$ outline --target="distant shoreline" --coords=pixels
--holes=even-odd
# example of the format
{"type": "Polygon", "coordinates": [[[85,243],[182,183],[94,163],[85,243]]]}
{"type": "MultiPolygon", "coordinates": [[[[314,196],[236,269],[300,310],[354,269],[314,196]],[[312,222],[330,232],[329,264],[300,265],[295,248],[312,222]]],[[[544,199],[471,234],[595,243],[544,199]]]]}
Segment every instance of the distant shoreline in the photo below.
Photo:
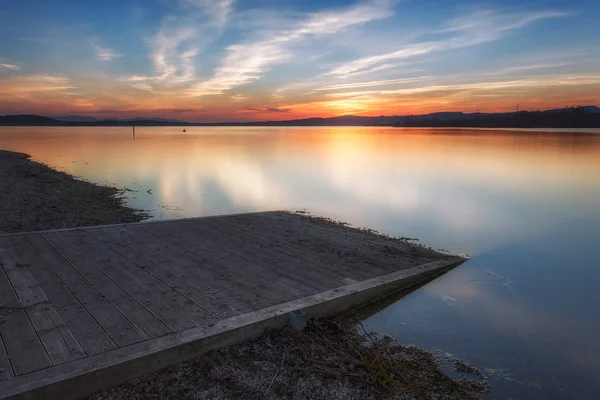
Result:
{"type": "Polygon", "coordinates": [[[192,122],[154,118],[139,118],[123,120],[113,119],[97,120],[91,117],[79,116],[72,116],[52,118],[38,115],[10,115],[0,116],[0,126],[63,126],[88,127],[177,126],[181,127],[194,126],[233,126],[266,127],[353,126],[384,127],[431,127],[494,128],[565,128],[569,129],[586,128],[600,128],[600,107],[594,106],[583,106],[541,111],[521,111],[505,113],[481,113],[441,112],[422,115],[388,116],[369,117],[348,115],[344,116],[327,118],[311,118],[279,121],[213,122],[192,122]]]}
{"type": "Polygon", "coordinates": [[[79,180],[68,174],[57,171],[47,166],[30,160],[30,156],[26,154],[0,150],[0,230],[0,234],[14,232],[34,231],[61,228],[119,223],[138,222],[150,217],[140,210],[136,210],[125,206],[120,190],[113,187],[101,186],[79,180]]]}

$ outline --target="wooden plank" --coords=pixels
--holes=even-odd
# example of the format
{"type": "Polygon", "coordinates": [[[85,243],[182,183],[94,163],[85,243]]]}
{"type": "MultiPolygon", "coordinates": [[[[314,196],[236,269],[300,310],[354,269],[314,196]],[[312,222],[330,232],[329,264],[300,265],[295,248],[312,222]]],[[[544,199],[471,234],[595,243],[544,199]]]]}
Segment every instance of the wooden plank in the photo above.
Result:
{"type": "Polygon", "coordinates": [[[52,364],[25,312],[18,299],[16,291],[12,287],[4,270],[4,262],[13,258],[12,250],[5,244],[0,244],[0,253],[3,263],[0,269],[0,282],[4,282],[2,285],[3,290],[0,296],[3,299],[1,304],[6,304],[0,311],[0,337],[4,343],[7,353],[11,361],[12,369],[15,375],[19,375],[51,366],[52,364]]]}
{"type": "MultiPolygon", "coordinates": [[[[226,302],[221,301],[218,297],[214,295],[213,291],[207,290],[207,286],[193,287],[191,291],[185,291],[186,297],[193,299],[196,303],[201,304],[215,319],[221,319],[225,316],[239,313],[238,310],[226,302]]],[[[152,251],[148,251],[146,247],[151,248],[155,246],[160,246],[159,244],[147,242],[143,245],[133,240],[127,241],[135,247],[136,251],[146,253],[150,258],[155,259],[155,254],[159,254],[162,256],[160,264],[172,270],[177,266],[180,260],[175,254],[167,255],[162,248],[158,253],[154,253],[152,251]]],[[[180,276],[184,279],[195,286],[197,282],[192,278],[180,276]]],[[[182,285],[175,283],[173,287],[180,292],[182,291],[182,285]]],[[[135,232],[134,237],[140,237],[139,232],[135,232]]],[[[206,286],[208,284],[204,282],[206,286]]]]}
{"type": "Polygon", "coordinates": [[[369,230],[346,226],[342,224],[319,219],[308,216],[281,212],[274,212],[261,216],[249,214],[245,215],[233,216],[227,220],[240,222],[245,226],[254,226],[255,230],[259,229],[266,224],[277,225],[277,228],[284,229],[294,238],[309,239],[312,243],[325,241],[327,245],[344,252],[359,251],[366,248],[372,250],[379,251],[386,255],[385,259],[379,261],[379,266],[393,270],[398,270],[398,262],[412,261],[408,267],[439,259],[440,253],[426,247],[400,239],[384,236],[369,230]]]}
{"type": "Polygon", "coordinates": [[[79,248],[93,248],[94,252],[87,252],[86,256],[101,270],[161,321],[174,332],[188,329],[196,325],[192,321],[166,302],[163,297],[171,298],[176,294],[174,290],[157,280],[114,249],[101,241],[89,231],[76,231],[69,236],[72,244],[79,248]]]}
{"type": "MultiPolygon", "coordinates": [[[[4,309],[8,309],[22,307],[7,276],[5,273],[1,263],[0,264],[0,311],[4,309]]],[[[0,251],[3,251],[1,247],[0,251]]]]}
{"type": "MultiPolygon", "coordinates": [[[[0,266],[0,314],[7,309],[18,307],[20,306],[13,289],[1,265],[0,266]]],[[[0,381],[13,377],[14,375],[4,343],[0,332],[0,381]]],[[[4,323],[1,316],[0,316],[0,324],[4,323]]]]}
{"type": "MultiPolygon", "coordinates": [[[[365,233],[365,241],[354,244],[339,237],[339,230],[343,231],[344,227],[331,226],[325,229],[320,229],[313,221],[303,224],[303,227],[291,228],[278,232],[284,227],[289,227],[285,220],[280,223],[276,220],[267,226],[273,226],[280,245],[288,250],[290,254],[317,266],[327,265],[341,274],[346,274],[357,280],[362,280],[412,266],[406,263],[408,257],[402,258],[399,264],[397,259],[380,258],[373,260],[368,257],[373,251],[366,242],[372,235],[365,233]]],[[[262,235],[263,228],[260,223],[256,225],[249,224],[254,234],[262,235]]],[[[387,255],[381,251],[380,255],[387,255]]],[[[383,247],[380,241],[380,246],[383,251],[383,247]]]]}
{"type": "Polygon", "coordinates": [[[230,228],[229,232],[233,232],[239,237],[255,237],[264,243],[268,243],[271,251],[276,252],[279,256],[303,261],[315,270],[315,273],[330,273],[334,271],[338,274],[357,280],[363,280],[391,272],[399,268],[381,267],[380,260],[376,263],[369,263],[361,257],[361,252],[357,251],[357,247],[350,247],[346,242],[330,243],[335,240],[335,232],[326,232],[319,236],[315,236],[315,228],[314,223],[307,223],[302,231],[290,229],[290,221],[286,219],[280,222],[274,218],[270,218],[255,224],[238,223],[232,218],[227,218],[222,221],[224,226],[230,228]],[[269,232],[269,236],[265,236],[264,232],[269,232]]]}
{"type": "MultiPolygon", "coordinates": [[[[153,236],[151,242],[140,243],[135,240],[144,234],[138,231],[133,232],[129,230],[109,228],[105,232],[114,236],[118,240],[122,240],[130,244],[137,252],[137,257],[141,257],[143,265],[152,268],[151,273],[168,283],[176,290],[200,305],[216,318],[221,319],[224,313],[231,315],[236,315],[245,311],[248,307],[252,307],[251,303],[245,304],[232,297],[225,299],[219,298],[218,277],[207,270],[203,270],[204,278],[186,276],[189,271],[197,269],[195,265],[186,265],[181,258],[164,243],[158,243],[153,236]],[[157,261],[160,257],[162,261],[157,261]]],[[[222,289],[228,291],[231,287],[222,289]]]]}
{"type": "Polygon", "coordinates": [[[221,247],[217,243],[206,237],[197,237],[180,224],[164,224],[147,231],[157,237],[163,237],[171,246],[172,251],[178,252],[180,258],[196,265],[209,267],[218,265],[220,269],[219,274],[226,279],[238,280],[242,284],[256,290],[264,290],[264,296],[276,302],[285,301],[289,294],[301,294],[302,289],[298,290],[298,282],[290,282],[286,277],[252,262],[238,255],[228,246],[221,247]],[[288,291],[282,295],[282,293],[283,289],[288,291]]]}
{"type": "MultiPolygon", "coordinates": [[[[156,236],[145,231],[145,227],[141,224],[131,229],[124,229],[110,228],[106,231],[131,244],[153,260],[160,260],[161,265],[187,284],[185,285],[177,285],[189,298],[196,290],[202,295],[208,296],[213,300],[201,304],[210,311],[217,313],[221,318],[223,313],[236,314],[275,304],[270,300],[266,299],[256,292],[240,283],[243,279],[236,277],[230,279],[222,274],[222,270],[218,265],[206,264],[206,259],[200,259],[193,257],[187,257],[192,254],[187,250],[173,245],[163,237],[159,241],[156,236]]],[[[155,228],[158,224],[151,226],[155,228]]]]}
{"type": "Polygon", "coordinates": [[[44,238],[39,234],[28,234],[25,237],[36,250],[47,264],[65,284],[75,296],[107,333],[118,346],[126,346],[144,340],[144,336],[101,294],[78,272],[70,262],[66,259],[44,238]]]}
{"type": "Polygon", "coordinates": [[[57,365],[78,359],[83,358],[87,356],[85,352],[63,320],[60,317],[52,304],[39,303],[28,308],[26,312],[47,352],[53,364],[57,365]]]}
{"type": "MultiPolygon", "coordinates": [[[[182,231],[179,242],[181,246],[193,251],[199,247],[211,246],[213,254],[217,254],[223,262],[232,265],[237,265],[236,260],[243,260],[246,269],[265,276],[269,278],[270,287],[279,288],[296,297],[306,296],[324,290],[343,285],[340,281],[331,281],[326,278],[321,278],[320,282],[311,277],[302,276],[302,272],[308,274],[306,270],[297,273],[290,264],[293,260],[282,261],[272,257],[270,253],[263,250],[259,253],[250,251],[252,239],[236,240],[232,235],[221,231],[222,225],[218,225],[219,230],[217,235],[213,232],[199,229],[201,225],[206,227],[206,224],[176,224],[182,231]]],[[[167,230],[164,234],[170,237],[176,237],[175,233],[171,233],[167,230]]],[[[162,229],[168,229],[169,225],[165,224],[162,229]]]]}
{"type": "Polygon", "coordinates": [[[0,238],[0,246],[4,249],[10,248],[10,252],[4,251],[0,254],[0,259],[19,299],[29,319],[41,341],[45,350],[54,365],[81,358],[87,355],[61,319],[52,305],[32,275],[26,264],[18,255],[8,238],[0,238]]]}
{"type": "MultiPolygon", "coordinates": [[[[279,234],[283,232],[294,235],[298,237],[309,236],[318,236],[330,242],[343,247],[360,248],[373,245],[380,247],[387,245],[393,245],[401,250],[409,250],[414,247],[408,242],[374,233],[368,230],[351,227],[343,224],[294,213],[280,212],[274,212],[263,215],[254,215],[250,214],[227,217],[228,220],[260,232],[267,225],[276,229],[279,234]]],[[[440,258],[438,253],[432,252],[435,258],[440,258]]]]}
{"type": "Polygon", "coordinates": [[[0,334],[0,381],[12,378],[14,375],[11,364],[2,339],[0,334]]]}
{"type": "Polygon", "coordinates": [[[52,366],[52,364],[40,340],[28,318],[25,310],[21,309],[0,310],[0,333],[10,359],[15,375],[20,375],[52,366]]]}
{"type": "Polygon", "coordinates": [[[139,303],[113,280],[103,272],[91,261],[87,258],[96,254],[96,250],[90,246],[83,246],[75,247],[69,241],[73,232],[54,232],[42,234],[45,239],[67,260],[72,264],[80,274],[128,320],[145,339],[159,337],[172,331],[143,306],[139,303]]]}
{"type": "Polygon", "coordinates": [[[17,235],[11,238],[10,242],[22,261],[27,264],[29,270],[51,302],[55,306],[58,313],[88,355],[95,355],[118,347],[104,330],[67,287],[44,261],[37,252],[23,236],[17,235]]]}
{"type": "MultiPolygon", "coordinates": [[[[153,292],[158,294],[162,299],[191,320],[197,325],[207,325],[216,321],[216,320],[201,304],[197,304],[174,287],[184,283],[169,271],[140,252],[135,250],[101,229],[97,229],[86,231],[92,234],[104,243],[130,260],[137,270],[137,275],[153,292]]],[[[127,269],[133,273],[131,268],[128,263],[127,269]]]]}
{"type": "Polygon", "coordinates": [[[281,249],[275,246],[270,241],[262,240],[258,236],[240,234],[236,227],[232,227],[224,221],[216,221],[205,221],[201,224],[181,224],[193,233],[188,237],[199,238],[211,238],[215,245],[235,249],[240,249],[240,251],[233,250],[237,255],[261,264],[277,273],[284,274],[297,281],[321,291],[344,285],[343,279],[351,275],[346,272],[332,271],[329,264],[326,269],[304,261],[295,254],[291,254],[291,248],[281,249]]]}
{"type": "Polygon", "coordinates": [[[48,302],[47,297],[39,287],[37,283],[27,268],[18,257],[13,247],[8,242],[6,238],[0,238],[0,261],[18,299],[21,306],[25,308],[38,303],[48,302]]]}
{"type": "MultiPolygon", "coordinates": [[[[192,246],[184,246],[179,241],[186,233],[177,234],[170,230],[164,231],[166,224],[161,224],[160,226],[156,225],[146,231],[150,234],[156,235],[156,238],[169,243],[171,251],[177,255],[177,260],[182,263],[187,263],[187,267],[190,272],[188,276],[193,277],[193,273],[201,274],[203,269],[209,269],[226,280],[234,281],[276,304],[294,297],[278,288],[271,287],[273,276],[267,277],[245,267],[249,264],[244,260],[223,252],[216,251],[213,245],[200,239],[194,242],[192,246]]],[[[146,227],[138,226],[138,231],[146,227]]]]}
{"type": "Polygon", "coordinates": [[[359,260],[367,261],[367,265],[356,263],[355,267],[364,272],[371,273],[375,270],[379,273],[389,272],[412,266],[439,258],[439,254],[431,250],[412,245],[407,242],[378,235],[355,228],[351,228],[332,222],[324,221],[304,216],[285,213],[273,213],[259,218],[249,215],[224,219],[229,223],[235,224],[240,230],[246,230],[260,236],[264,232],[270,232],[274,236],[290,244],[302,243],[305,247],[334,249],[336,253],[359,260]],[[365,252],[360,250],[366,249],[379,251],[387,257],[378,259],[376,264],[363,259],[365,252]]]}

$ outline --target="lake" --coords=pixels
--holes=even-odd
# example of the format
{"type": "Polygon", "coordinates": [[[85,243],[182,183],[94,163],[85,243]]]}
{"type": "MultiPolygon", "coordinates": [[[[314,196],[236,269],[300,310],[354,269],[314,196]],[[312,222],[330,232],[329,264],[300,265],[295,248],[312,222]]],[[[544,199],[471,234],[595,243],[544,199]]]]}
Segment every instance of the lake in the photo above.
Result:
{"type": "Polygon", "coordinates": [[[127,201],[132,207],[150,210],[156,220],[275,209],[304,210],[395,235],[414,237],[429,245],[471,255],[470,261],[370,316],[365,322],[367,329],[394,335],[402,343],[412,343],[431,350],[439,349],[459,357],[486,371],[492,386],[491,399],[600,399],[600,131],[574,132],[539,130],[352,128],[186,127],[187,133],[176,127],[136,128],[135,141],[130,128],[66,128],[0,127],[0,148],[28,153],[36,160],[95,183],[127,188],[127,201]]]}

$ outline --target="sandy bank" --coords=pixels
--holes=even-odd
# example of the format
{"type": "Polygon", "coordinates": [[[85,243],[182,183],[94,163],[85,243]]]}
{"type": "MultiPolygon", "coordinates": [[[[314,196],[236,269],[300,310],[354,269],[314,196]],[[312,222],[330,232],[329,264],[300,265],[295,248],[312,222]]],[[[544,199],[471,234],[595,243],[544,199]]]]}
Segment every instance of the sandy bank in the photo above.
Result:
{"type": "Polygon", "coordinates": [[[42,164],[30,160],[30,155],[0,150],[0,233],[38,230],[128,222],[138,222],[148,217],[142,212],[126,207],[118,189],[96,185],[76,179],[68,174],[54,170],[42,164]]]}

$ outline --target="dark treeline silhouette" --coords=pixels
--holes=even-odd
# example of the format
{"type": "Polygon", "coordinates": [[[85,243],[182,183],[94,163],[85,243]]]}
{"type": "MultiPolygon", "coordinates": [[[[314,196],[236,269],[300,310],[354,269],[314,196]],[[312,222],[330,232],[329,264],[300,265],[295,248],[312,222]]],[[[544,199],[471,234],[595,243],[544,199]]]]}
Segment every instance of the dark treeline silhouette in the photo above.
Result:
{"type": "Polygon", "coordinates": [[[401,122],[394,124],[395,126],[414,127],[480,127],[503,128],[596,128],[600,127],[600,113],[593,107],[571,107],[559,110],[537,111],[523,111],[510,113],[486,114],[469,114],[467,118],[441,120],[437,117],[426,118],[404,117],[401,122]]]}
{"type": "Polygon", "coordinates": [[[600,108],[595,106],[580,106],[542,111],[525,111],[505,113],[481,113],[441,112],[423,115],[405,116],[383,116],[375,117],[353,116],[345,116],[326,118],[314,118],[280,121],[197,123],[156,118],[137,118],[125,120],[112,119],[102,120],[96,120],[90,117],[70,116],[73,120],[62,120],[36,115],[12,115],[0,116],[0,126],[153,126],[385,126],[408,127],[474,127],[509,128],[600,128],[600,108]]]}
{"type": "Polygon", "coordinates": [[[26,114],[12,115],[0,116],[0,126],[127,126],[131,127],[132,125],[139,126],[170,126],[193,125],[186,122],[175,122],[168,120],[140,119],[130,120],[120,120],[112,119],[92,121],[67,121],[55,119],[43,116],[26,114]]]}

